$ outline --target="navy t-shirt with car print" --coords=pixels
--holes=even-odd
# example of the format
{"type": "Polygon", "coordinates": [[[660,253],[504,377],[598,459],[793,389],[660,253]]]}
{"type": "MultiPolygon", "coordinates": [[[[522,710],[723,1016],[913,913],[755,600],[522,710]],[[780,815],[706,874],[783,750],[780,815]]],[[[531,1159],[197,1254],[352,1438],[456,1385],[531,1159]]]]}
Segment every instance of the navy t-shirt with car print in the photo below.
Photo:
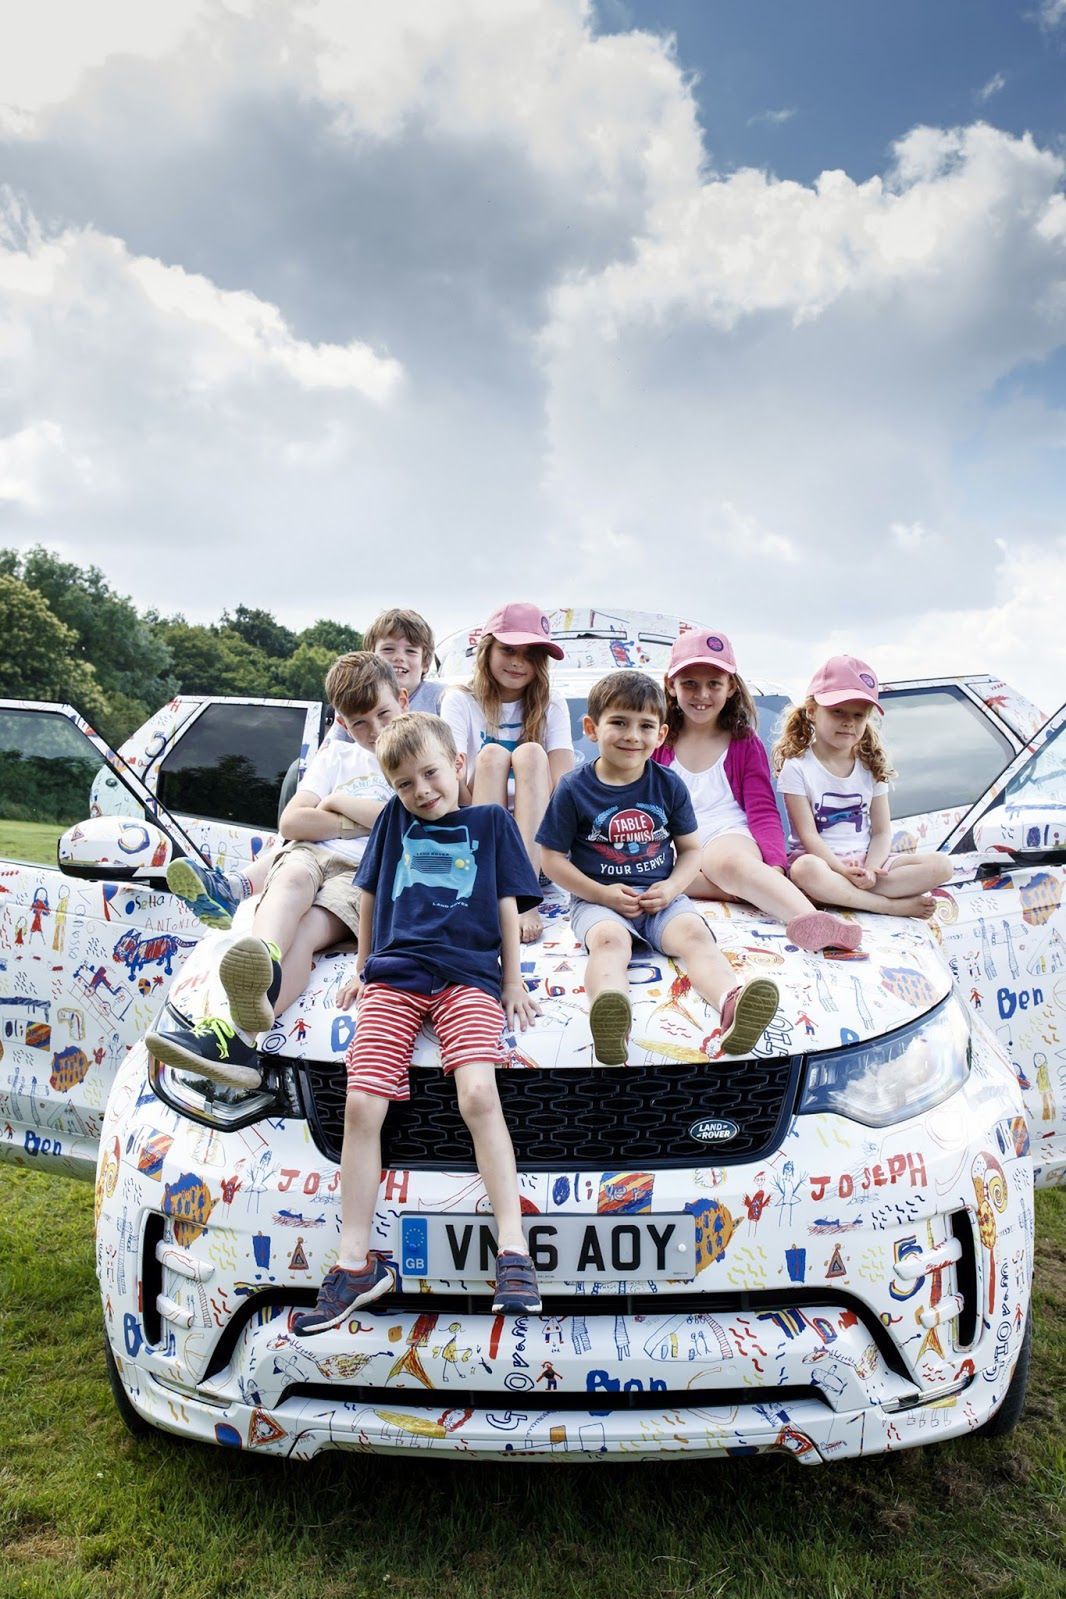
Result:
{"type": "Polygon", "coordinates": [[[683,781],[670,770],[649,761],[640,778],[627,785],[608,785],[598,780],[594,762],[567,773],[554,792],[536,837],[538,844],[566,855],[585,876],[604,884],[621,883],[640,888],[669,877],[676,861],[671,839],[697,832],[697,824],[689,793],[683,781]]]}
{"type": "Polygon", "coordinates": [[[409,813],[394,795],[375,820],[356,878],[357,886],[375,895],[372,930],[372,951],[364,967],[365,980],[425,995],[455,983],[470,986],[501,997],[499,898],[515,897],[520,911],[539,904],[541,893],[514,821],[500,805],[469,806],[425,823],[409,813]]]}

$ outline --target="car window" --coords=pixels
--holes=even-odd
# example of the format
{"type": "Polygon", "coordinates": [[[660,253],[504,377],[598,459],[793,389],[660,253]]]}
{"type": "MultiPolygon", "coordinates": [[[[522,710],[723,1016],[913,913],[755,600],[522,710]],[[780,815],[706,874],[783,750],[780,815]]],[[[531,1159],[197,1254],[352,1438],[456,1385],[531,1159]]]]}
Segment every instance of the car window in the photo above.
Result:
{"type": "Polygon", "coordinates": [[[307,710],[301,706],[220,703],[207,705],[160,764],[157,794],[170,811],[197,818],[270,829],[275,825],[281,787],[291,762],[300,755],[307,710]]]}
{"type": "Polygon", "coordinates": [[[891,786],[891,812],[896,819],[973,804],[1013,757],[1014,751],[1008,739],[992,723],[985,712],[956,687],[944,687],[884,692],[884,716],[881,731],[892,764],[899,774],[891,786]]]}
{"type": "MultiPolygon", "coordinates": [[[[0,858],[57,866],[57,841],[66,829],[90,815],[90,792],[99,773],[102,781],[121,786],[117,777],[108,767],[95,747],[64,714],[52,711],[8,708],[0,710],[0,858]]],[[[130,814],[143,816],[143,811],[128,794],[130,814]]]]}

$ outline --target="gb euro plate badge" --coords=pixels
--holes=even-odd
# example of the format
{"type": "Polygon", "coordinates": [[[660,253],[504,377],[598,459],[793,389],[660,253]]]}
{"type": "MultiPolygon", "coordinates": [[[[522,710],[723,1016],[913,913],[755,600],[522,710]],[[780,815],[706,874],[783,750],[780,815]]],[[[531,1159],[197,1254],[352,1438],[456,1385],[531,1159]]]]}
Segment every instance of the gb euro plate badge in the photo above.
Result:
{"type": "MultiPolygon", "coordinates": [[[[680,1214],[640,1217],[610,1217],[559,1213],[548,1218],[527,1218],[524,1231],[540,1282],[615,1281],[628,1278],[644,1281],[689,1281],[695,1276],[695,1216],[680,1214]]],[[[491,1219],[476,1215],[448,1216],[426,1214],[401,1217],[401,1276],[443,1282],[489,1279],[495,1276],[495,1226],[491,1219]]]]}

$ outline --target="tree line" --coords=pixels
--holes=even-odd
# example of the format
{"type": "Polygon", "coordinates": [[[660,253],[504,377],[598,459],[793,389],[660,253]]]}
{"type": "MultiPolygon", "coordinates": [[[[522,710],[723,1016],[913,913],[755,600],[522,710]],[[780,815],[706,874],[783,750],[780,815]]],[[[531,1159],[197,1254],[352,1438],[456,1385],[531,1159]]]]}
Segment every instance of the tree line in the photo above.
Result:
{"type": "Polygon", "coordinates": [[[298,633],[286,627],[269,611],[239,605],[210,625],[190,624],[181,613],[166,618],[153,609],[139,613],[130,598],[115,592],[97,566],[80,567],[39,546],[23,553],[0,548],[0,696],[70,702],[115,746],[176,694],[220,694],[303,699],[321,699],[324,675],[338,654],[362,647],[362,633],[344,624],[323,618],[298,633]]]}

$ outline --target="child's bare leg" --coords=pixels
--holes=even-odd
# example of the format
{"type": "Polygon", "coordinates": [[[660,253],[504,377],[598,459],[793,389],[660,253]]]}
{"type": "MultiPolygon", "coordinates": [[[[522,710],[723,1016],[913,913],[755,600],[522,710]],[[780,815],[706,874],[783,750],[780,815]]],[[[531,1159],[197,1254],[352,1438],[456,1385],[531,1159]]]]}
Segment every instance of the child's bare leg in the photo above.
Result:
{"type": "Polygon", "coordinates": [[[471,787],[472,804],[497,804],[507,808],[507,789],[511,766],[511,752],[499,744],[486,744],[477,755],[471,787]]]}
{"type": "Polygon", "coordinates": [[[252,894],[257,895],[262,892],[273,861],[283,841],[279,839],[277,843],[266,850],[262,851],[247,867],[244,874],[250,884],[252,894]]]}
{"type": "Polygon", "coordinates": [[[678,916],[667,925],[662,934],[662,948],[664,953],[683,962],[692,987],[717,1010],[721,1010],[721,1002],[726,993],[737,986],[738,978],[732,967],[720,950],[709,929],[698,914],[684,914],[678,916]]]}
{"type": "Polygon", "coordinates": [[[311,973],[313,956],[316,952],[351,936],[350,930],[338,916],[320,906],[313,906],[302,918],[284,956],[281,985],[274,1006],[275,1014],[280,1015],[305,989],[311,973]]]}
{"type": "Polygon", "coordinates": [[[256,907],[252,925],[252,934],[256,937],[276,945],[283,956],[291,943],[302,919],[312,906],[317,891],[314,878],[302,867],[287,864],[275,874],[267,892],[256,907]]]}
{"type": "MultiPolygon", "coordinates": [[[[551,793],[551,777],[546,751],[538,744],[528,743],[519,746],[512,753],[512,765],[515,779],[514,818],[535,875],[540,872],[541,852],[534,838],[544,815],[551,793]]],[[[543,922],[538,910],[534,908],[519,914],[521,942],[530,942],[540,937],[543,930],[543,922]]]]}
{"type": "Polygon", "coordinates": [[[498,1250],[526,1254],[527,1246],[522,1228],[516,1165],[512,1142],[503,1113],[495,1080],[495,1067],[486,1061],[458,1065],[454,1073],[459,1109],[472,1138],[476,1162],[496,1221],[498,1250]]]}
{"type": "Polygon", "coordinates": [[[381,1179],[381,1129],[390,1101],[383,1097],[358,1090],[348,1092],[345,1109],[345,1124],[340,1166],[341,1188],[341,1231],[338,1264],[348,1269],[357,1269],[364,1265],[369,1251],[373,1218],[381,1179]]]}
{"type": "Polygon", "coordinates": [[[926,893],[950,881],[952,873],[950,863],[945,856],[930,853],[892,860],[878,880],[878,892],[890,898],[895,899],[926,893]]]}
{"type": "MultiPolygon", "coordinates": [[[[783,874],[765,863],[755,841],[735,835],[710,840],[704,847],[701,858],[701,876],[720,885],[731,894],[754,905],[785,923],[796,916],[814,912],[814,906],[802,891],[783,874]]],[[[689,897],[701,897],[690,888],[689,897]]]]}
{"type": "Polygon", "coordinates": [[[919,894],[904,898],[892,899],[884,894],[862,889],[815,855],[804,855],[793,864],[790,875],[794,883],[817,903],[898,916],[930,917],[935,904],[928,895],[919,894]]]}
{"type": "Polygon", "coordinates": [[[590,1005],[600,993],[608,990],[628,993],[627,967],[632,953],[632,938],[628,931],[616,922],[606,920],[594,924],[589,930],[586,939],[588,954],[584,984],[590,1005]]]}

